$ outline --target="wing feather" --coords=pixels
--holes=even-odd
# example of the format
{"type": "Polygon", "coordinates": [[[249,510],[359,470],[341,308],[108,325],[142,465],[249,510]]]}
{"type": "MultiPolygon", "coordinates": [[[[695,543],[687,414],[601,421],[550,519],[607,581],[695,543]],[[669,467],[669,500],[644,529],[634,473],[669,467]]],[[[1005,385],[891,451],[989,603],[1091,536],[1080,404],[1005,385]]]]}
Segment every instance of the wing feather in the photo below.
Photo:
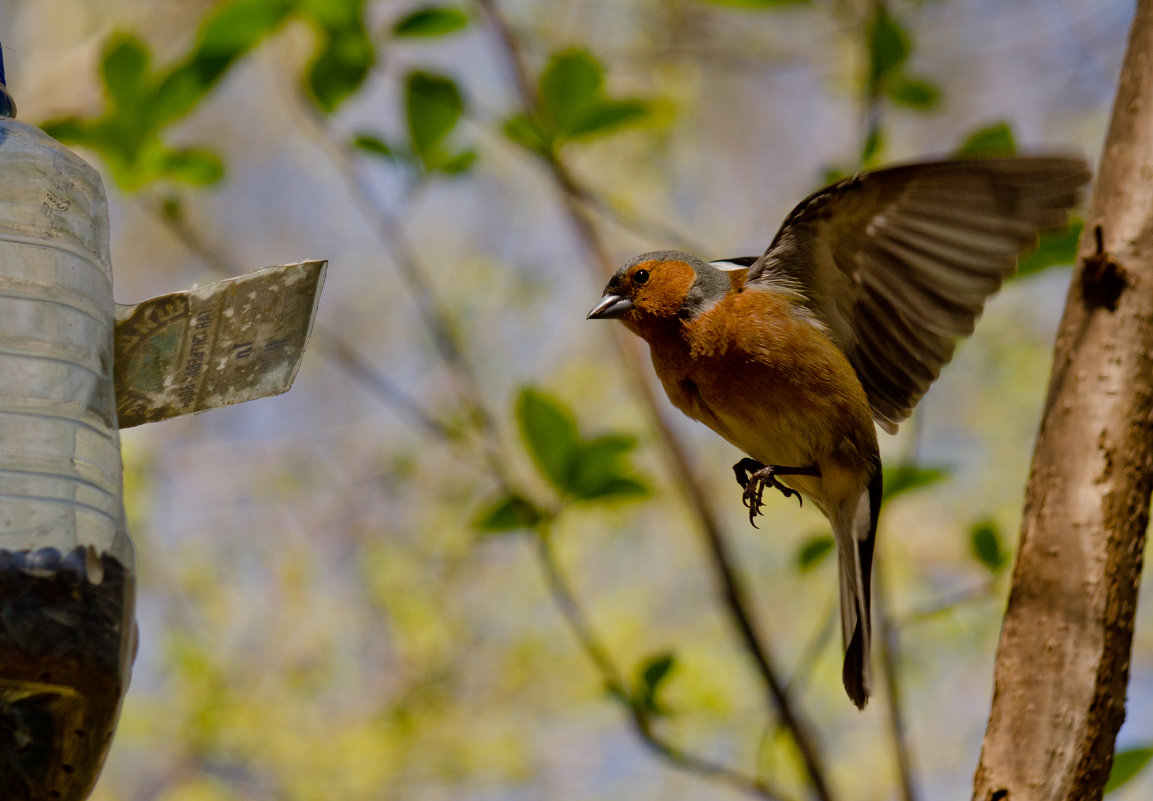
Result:
{"type": "Polygon", "coordinates": [[[971,333],[987,299],[1015,269],[1019,255],[1035,244],[1038,232],[1063,225],[1090,175],[1083,159],[1056,157],[931,161],[860,174],[812,195],[794,209],[765,253],[749,269],[748,282],[791,286],[801,293],[810,310],[850,359],[869,398],[875,418],[886,429],[895,432],[953,354],[956,339],[971,333]]]}

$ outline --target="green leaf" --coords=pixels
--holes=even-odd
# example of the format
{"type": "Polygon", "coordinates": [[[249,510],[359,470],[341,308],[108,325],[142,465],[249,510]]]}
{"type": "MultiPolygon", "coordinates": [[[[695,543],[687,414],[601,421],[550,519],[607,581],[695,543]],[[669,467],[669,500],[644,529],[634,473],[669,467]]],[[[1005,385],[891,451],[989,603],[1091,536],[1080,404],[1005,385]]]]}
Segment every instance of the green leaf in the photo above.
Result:
{"type": "Polygon", "coordinates": [[[797,566],[802,572],[806,572],[816,567],[831,553],[835,546],[833,536],[822,534],[811,537],[804,542],[797,553],[797,566]]]}
{"type": "Polygon", "coordinates": [[[435,37],[453,33],[466,28],[469,22],[469,16],[461,9],[447,6],[426,6],[407,15],[394,24],[392,31],[395,36],[406,37],[435,37]]]}
{"type": "Polygon", "coordinates": [[[39,125],[43,131],[53,138],[63,143],[76,145],[100,150],[105,143],[104,139],[103,126],[99,123],[92,120],[75,117],[68,117],[43,122],[39,125]]]}
{"type": "Polygon", "coordinates": [[[973,556],[993,574],[999,573],[1007,564],[1008,556],[1001,544],[1001,538],[998,526],[994,521],[986,520],[975,524],[970,531],[970,546],[973,556]]]}
{"type": "Polygon", "coordinates": [[[479,533],[493,534],[531,528],[546,518],[545,513],[528,500],[517,494],[509,494],[487,504],[475,517],[472,524],[479,533]]]}
{"type": "Polygon", "coordinates": [[[516,114],[505,121],[503,128],[506,137],[530,151],[539,154],[547,154],[552,147],[551,138],[530,118],[524,114],[516,114]]]}
{"type": "Polygon", "coordinates": [[[150,60],[149,50],[143,42],[132,34],[119,33],[112,36],[106,45],[101,64],[101,73],[105,88],[113,104],[121,110],[131,110],[138,106],[145,92],[150,60]]]}
{"type": "Polygon", "coordinates": [[[947,466],[923,467],[906,464],[900,464],[890,468],[884,468],[883,481],[883,500],[889,500],[903,493],[933,485],[951,476],[952,468],[947,466]]]}
{"type": "Polygon", "coordinates": [[[541,108],[547,120],[563,135],[567,136],[579,128],[590,109],[596,104],[603,86],[603,67],[588,51],[581,49],[571,49],[553,55],[541,76],[539,89],[541,108]]]}
{"type": "Polygon", "coordinates": [[[205,149],[165,150],[158,166],[158,171],[161,176],[197,186],[206,186],[216,183],[222,179],[225,171],[223,163],[216,153],[205,149]]]}
{"type": "Polygon", "coordinates": [[[571,411],[557,400],[531,387],[522,388],[517,401],[516,414],[521,436],[526,448],[543,474],[560,493],[566,493],[570,488],[570,464],[580,445],[580,438],[571,411]]]}
{"type": "Polygon", "coordinates": [[[1066,228],[1041,232],[1037,248],[1031,253],[1019,259],[1016,277],[1028,276],[1056,266],[1068,266],[1076,262],[1080,237],[1083,229],[1083,220],[1073,220],[1066,228]]]}
{"type": "Polygon", "coordinates": [[[580,444],[575,450],[570,461],[568,486],[573,496],[581,501],[614,497],[619,498],[638,498],[648,494],[648,488],[629,474],[628,466],[622,462],[637,443],[634,437],[621,434],[611,434],[598,437],[580,444]]]}
{"type": "Polygon", "coordinates": [[[954,157],[1005,157],[1015,155],[1017,150],[1014,135],[1010,124],[1004,120],[971,132],[962,144],[955,150],[954,157]]]}
{"type": "Polygon", "coordinates": [[[634,693],[634,703],[647,714],[656,716],[667,714],[668,710],[659,700],[659,691],[676,665],[676,656],[671,652],[664,652],[648,658],[638,667],[634,693]]]}
{"type": "Polygon", "coordinates": [[[464,106],[463,98],[455,82],[446,76],[423,71],[414,71],[406,78],[405,100],[407,124],[413,151],[427,170],[434,170],[444,161],[442,143],[460,119],[464,106]]]}
{"type": "Polygon", "coordinates": [[[581,500],[613,499],[620,500],[628,500],[639,499],[649,496],[650,490],[648,486],[637,479],[626,476],[614,476],[602,482],[593,489],[585,489],[580,497],[581,500]]]}
{"type": "Polygon", "coordinates": [[[215,80],[234,60],[251,48],[285,21],[295,4],[292,0],[228,0],[217,4],[201,24],[191,61],[198,61],[205,65],[213,64],[216,69],[210,80],[215,80]]]}
{"type": "Polygon", "coordinates": [[[189,113],[236,62],[285,21],[293,9],[294,0],[233,0],[217,4],[202,23],[192,50],[185,58],[162,76],[151,100],[152,115],[158,126],[163,126],[189,113]]]}
{"type": "Polygon", "coordinates": [[[886,81],[885,90],[888,97],[895,103],[918,110],[926,110],[934,108],[938,103],[940,96],[940,89],[934,84],[926,80],[912,78],[901,75],[890,81],[886,81]]]}
{"type": "Polygon", "coordinates": [[[297,12],[307,17],[320,28],[331,31],[357,25],[364,19],[366,0],[289,0],[295,5],[297,12]]]}
{"type": "Polygon", "coordinates": [[[152,116],[158,130],[187,114],[206,97],[222,73],[216,66],[206,67],[204,63],[194,60],[174,68],[160,80],[152,95],[151,102],[152,116]]]}
{"type": "Polygon", "coordinates": [[[862,150],[861,161],[862,165],[871,166],[875,161],[884,146],[884,134],[879,125],[871,125],[862,150]]]}
{"type": "Polygon", "coordinates": [[[437,166],[437,170],[445,175],[454,176],[463,174],[469,171],[475,163],[478,157],[477,150],[468,149],[460,152],[452,156],[446,158],[437,166]]]}
{"type": "Polygon", "coordinates": [[[567,131],[567,138],[576,138],[607,133],[636,123],[646,118],[650,112],[649,104],[638,100],[624,100],[620,101],[608,101],[595,103],[587,109],[583,117],[567,131]]]}
{"type": "Polygon", "coordinates": [[[541,75],[539,85],[540,115],[535,124],[522,116],[513,117],[505,123],[505,134],[534,152],[545,153],[567,140],[605,134],[643,120],[651,114],[651,104],[639,99],[611,99],[604,92],[604,70],[599,61],[587,50],[571,49],[554,54],[541,75]]]}
{"type": "Polygon", "coordinates": [[[593,477],[607,473],[615,472],[622,458],[628,454],[636,445],[636,438],[622,434],[610,434],[601,436],[581,443],[574,455],[572,470],[574,483],[582,480],[581,473],[586,473],[593,477]]]}
{"type": "Polygon", "coordinates": [[[382,139],[373,134],[367,133],[359,133],[354,136],[351,143],[356,148],[367,154],[375,156],[379,158],[392,160],[395,156],[393,149],[382,139]]]}
{"type": "Polygon", "coordinates": [[[869,69],[868,84],[872,94],[881,86],[885,78],[902,66],[908,58],[911,50],[908,35],[898,22],[889,13],[884,4],[877,4],[876,11],[871,20],[868,28],[869,54],[869,69]]]}
{"type": "Polygon", "coordinates": [[[363,26],[358,23],[354,26],[329,32],[326,44],[310,65],[307,76],[307,86],[318,107],[326,113],[331,113],[345,100],[357,91],[363,83],[375,61],[375,49],[363,26]]]}
{"type": "Polygon", "coordinates": [[[1106,794],[1118,789],[1123,786],[1139,774],[1149,763],[1153,756],[1153,744],[1116,752],[1114,756],[1111,771],[1104,790],[1106,794]]]}
{"type": "Polygon", "coordinates": [[[850,176],[852,173],[840,166],[834,165],[827,165],[822,169],[821,176],[821,187],[831,186],[850,176]]]}

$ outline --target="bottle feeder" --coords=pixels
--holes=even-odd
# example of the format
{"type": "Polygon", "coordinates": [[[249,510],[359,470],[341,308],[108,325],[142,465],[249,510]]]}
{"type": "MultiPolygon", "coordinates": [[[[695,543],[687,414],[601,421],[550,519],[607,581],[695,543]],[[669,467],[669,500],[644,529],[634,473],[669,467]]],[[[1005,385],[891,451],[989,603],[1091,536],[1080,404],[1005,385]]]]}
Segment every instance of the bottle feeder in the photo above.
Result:
{"type": "Polygon", "coordinates": [[[7,801],[81,801],[91,793],[111,743],[136,649],[134,548],[125,525],[119,428],[284,392],[292,384],[308,338],[326,266],[321,260],[276,267],[120,308],[113,302],[107,201],[98,172],[39,129],[15,119],[16,106],[6,87],[0,51],[0,794],[7,801]]]}

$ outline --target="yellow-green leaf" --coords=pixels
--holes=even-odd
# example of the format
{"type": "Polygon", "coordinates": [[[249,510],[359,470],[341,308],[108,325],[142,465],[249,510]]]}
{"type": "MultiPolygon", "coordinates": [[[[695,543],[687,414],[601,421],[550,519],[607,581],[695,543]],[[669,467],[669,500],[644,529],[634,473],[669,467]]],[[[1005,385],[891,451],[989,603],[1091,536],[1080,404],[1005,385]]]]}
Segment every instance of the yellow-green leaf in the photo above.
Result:
{"type": "Polygon", "coordinates": [[[1104,792],[1109,793],[1122,787],[1144,770],[1153,758],[1153,744],[1116,752],[1113,759],[1112,768],[1104,792]]]}
{"type": "Polygon", "coordinates": [[[569,465],[579,445],[579,434],[571,412],[556,399],[534,388],[527,387],[522,389],[517,400],[516,413],[522,439],[526,448],[543,474],[559,492],[566,493],[570,487],[569,465]]]}
{"type": "Polygon", "coordinates": [[[425,168],[431,170],[436,168],[444,159],[443,142],[458,123],[464,108],[463,97],[455,81],[446,76],[419,70],[409,74],[406,80],[405,98],[406,118],[412,149],[425,168]]]}
{"type": "Polygon", "coordinates": [[[393,25],[392,31],[395,36],[420,38],[441,36],[457,32],[467,27],[469,22],[468,15],[461,9],[449,6],[425,6],[403,17],[393,25]]]}
{"type": "Polygon", "coordinates": [[[1009,123],[1005,121],[1000,121],[971,132],[953,154],[957,157],[1005,157],[1015,155],[1017,149],[1013,132],[1009,123]]]}
{"type": "Polygon", "coordinates": [[[545,513],[525,498],[516,494],[508,494],[489,503],[473,519],[473,527],[481,533],[488,534],[504,533],[533,527],[545,519],[545,513]]]}

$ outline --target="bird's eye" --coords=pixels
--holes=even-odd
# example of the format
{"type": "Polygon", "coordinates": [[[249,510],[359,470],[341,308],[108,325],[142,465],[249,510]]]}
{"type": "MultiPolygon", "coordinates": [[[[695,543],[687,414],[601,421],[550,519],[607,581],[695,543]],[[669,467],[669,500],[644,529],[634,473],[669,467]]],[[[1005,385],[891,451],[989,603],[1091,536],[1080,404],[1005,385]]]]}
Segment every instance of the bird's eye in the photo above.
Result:
{"type": "Polygon", "coordinates": [[[650,277],[649,271],[643,269],[635,271],[633,278],[633,282],[638,285],[643,285],[647,283],[650,277]]]}

